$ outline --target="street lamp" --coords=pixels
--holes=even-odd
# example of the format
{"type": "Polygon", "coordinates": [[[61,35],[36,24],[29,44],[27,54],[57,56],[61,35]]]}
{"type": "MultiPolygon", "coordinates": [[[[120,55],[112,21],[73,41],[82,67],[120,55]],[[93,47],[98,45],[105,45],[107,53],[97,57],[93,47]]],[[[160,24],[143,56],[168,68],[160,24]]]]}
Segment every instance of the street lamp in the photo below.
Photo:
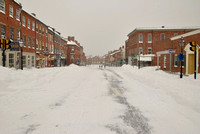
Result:
{"type": "Polygon", "coordinates": [[[22,40],[21,39],[19,43],[21,50],[21,70],[23,70],[23,48],[24,44],[22,40]]]}
{"type": "Polygon", "coordinates": [[[183,38],[183,37],[182,35],[180,42],[179,40],[179,44],[181,48],[180,58],[181,60],[181,67],[180,78],[184,77],[183,76],[182,71],[183,57],[183,48],[182,47],[184,46],[185,42],[183,38]]]}

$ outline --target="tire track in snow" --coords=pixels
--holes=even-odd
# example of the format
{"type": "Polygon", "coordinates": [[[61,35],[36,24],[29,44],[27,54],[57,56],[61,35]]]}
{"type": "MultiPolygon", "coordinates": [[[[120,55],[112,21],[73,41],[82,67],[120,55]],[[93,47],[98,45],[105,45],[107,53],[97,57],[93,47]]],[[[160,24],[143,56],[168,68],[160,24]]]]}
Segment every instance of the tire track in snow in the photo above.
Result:
{"type": "Polygon", "coordinates": [[[137,108],[128,103],[126,97],[122,94],[127,90],[121,86],[121,84],[123,81],[123,77],[122,77],[114,71],[109,69],[106,69],[105,73],[104,71],[104,76],[106,80],[108,80],[110,88],[109,94],[114,95],[114,98],[115,96],[117,102],[126,106],[126,110],[124,114],[119,116],[120,120],[121,118],[124,124],[120,124],[120,123],[106,125],[105,127],[109,128],[110,130],[115,132],[117,134],[151,134],[151,128],[148,123],[148,119],[143,115],[141,111],[137,108]],[[125,123],[125,127],[124,125],[125,123]]]}

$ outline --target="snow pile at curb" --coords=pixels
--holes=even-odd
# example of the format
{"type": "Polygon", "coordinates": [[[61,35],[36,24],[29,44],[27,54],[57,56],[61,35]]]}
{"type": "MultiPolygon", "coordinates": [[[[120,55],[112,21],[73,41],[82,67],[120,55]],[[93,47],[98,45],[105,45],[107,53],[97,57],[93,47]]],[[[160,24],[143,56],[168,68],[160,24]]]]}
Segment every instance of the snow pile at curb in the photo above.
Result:
{"type": "Polygon", "coordinates": [[[76,67],[76,68],[80,66],[73,64],[72,64],[68,66],[71,67],[76,67]]]}
{"type": "Polygon", "coordinates": [[[124,64],[122,67],[124,69],[129,70],[133,70],[133,66],[124,64]]]}

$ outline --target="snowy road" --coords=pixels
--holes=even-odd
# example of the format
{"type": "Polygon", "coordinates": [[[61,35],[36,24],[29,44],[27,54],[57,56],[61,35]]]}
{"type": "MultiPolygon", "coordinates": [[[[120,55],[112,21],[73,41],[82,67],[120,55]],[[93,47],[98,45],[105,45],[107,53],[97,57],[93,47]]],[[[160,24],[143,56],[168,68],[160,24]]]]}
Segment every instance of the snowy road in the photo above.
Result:
{"type": "Polygon", "coordinates": [[[100,69],[96,66],[80,67],[73,65],[69,67],[42,69],[18,71],[0,67],[0,134],[89,134],[189,134],[200,134],[200,129],[197,124],[200,124],[200,78],[198,74],[198,80],[193,80],[191,76],[181,80],[175,75],[168,74],[161,71],[155,71],[155,68],[148,68],[139,70],[129,66],[125,66],[117,68],[112,68],[100,69]]]}

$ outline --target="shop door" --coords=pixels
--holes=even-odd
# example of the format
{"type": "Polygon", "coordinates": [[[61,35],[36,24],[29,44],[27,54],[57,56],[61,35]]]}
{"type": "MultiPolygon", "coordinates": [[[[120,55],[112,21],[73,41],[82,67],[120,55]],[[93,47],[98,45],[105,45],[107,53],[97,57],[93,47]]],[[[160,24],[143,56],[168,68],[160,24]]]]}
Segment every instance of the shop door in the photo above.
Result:
{"type": "Polygon", "coordinates": [[[189,54],[188,57],[188,74],[193,74],[194,72],[194,54],[189,54]]]}

